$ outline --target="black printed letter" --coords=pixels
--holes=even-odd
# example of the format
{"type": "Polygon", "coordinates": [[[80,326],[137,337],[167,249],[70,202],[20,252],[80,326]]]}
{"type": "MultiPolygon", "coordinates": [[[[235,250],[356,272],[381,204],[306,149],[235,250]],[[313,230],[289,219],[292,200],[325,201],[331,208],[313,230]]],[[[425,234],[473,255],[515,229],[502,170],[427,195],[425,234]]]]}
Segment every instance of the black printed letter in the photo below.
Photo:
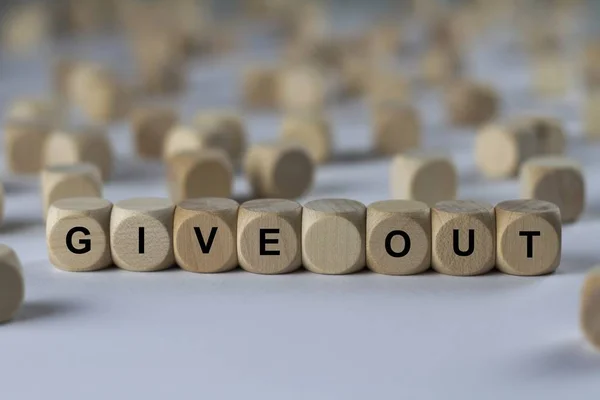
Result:
{"type": "Polygon", "coordinates": [[[208,242],[206,244],[204,241],[201,231],[199,227],[194,227],[194,230],[198,241],[202,252],[205,254],[209,253],[215,238],[218,228],[219,227],[212,227],[208,238],[208,242]]]}
{"type": "Polygon", "coordinates": [[[405,256],[409,252],[411,245],[410,238],[407,233],[401,230],[396,230],[391,232],[386,236],[385,245],[385,249],[390,256],[397,258],[405,256]],[[398,235],[404,239],[404,249],[399,252],[395,252],[391,247],[391,242],[393,238],[398,235]]]}
{"type": "Polygon", "coordinates": [[[73,246],[73,237],[75,233],[80,232],[86,236],[90,236],[90,232],[87,228],[79,226],[80,227],[75,227],[69,230],[66,236],[66,245],[69,251],[75,254],[85,254],[91,250],[91,239],[80,239],[78,243],[84,246],[78,249],[73,246]]]}
{"type": "Polygon", "coordinates": [[[266,234],[278,234],[280,230],[278,229],[260,229],[260,255],[280,255],[280,250],[272,250],[266,251],[266,244],[277,244],[279,239],[266,239],[266,234]]]}
{"type": "Polygon", "coordinates": [[[139,243],[138,246],[138,250],[139,254],[144,254],[145,250],[144,243],[145,232],[144,231],[144,227],[139,227],[138,232],[138,239],[139,243]]]}
{"type": "Polygon", "coordinates": [[[474,250],[474,230],[469,228],[469,241],[468,248],[465,252],[460,250],[459,241],[459,230],[454,228],[453,233],[453,248],[456,255],[461,256],[468,256],[472,254],[474,250]]]}
{"type": "Polygon", "coordinates": [[[518,236],[526,236],[527,238],[527,258],[533,258],[533,237],[541,236],[541,232],[539,231],[520,231],[518,236]]]}

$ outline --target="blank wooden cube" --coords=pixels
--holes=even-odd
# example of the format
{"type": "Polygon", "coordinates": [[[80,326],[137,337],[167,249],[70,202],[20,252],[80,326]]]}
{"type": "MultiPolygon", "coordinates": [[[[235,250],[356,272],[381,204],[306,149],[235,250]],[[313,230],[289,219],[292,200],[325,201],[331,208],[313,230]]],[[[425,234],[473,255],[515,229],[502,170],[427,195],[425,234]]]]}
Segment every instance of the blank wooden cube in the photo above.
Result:
{"type": "Polygon", "coordinates": [[[9,119],[4,126],[4,150],[8,169],[13,173],[22,174],[29,174],[39,172],[43,165],[43,154],[46,141],[51,128],[48,124],[38,120],[32,119],[9,119]]]}
{"type": "Polygon", "coordinates": [[[413,107],[404,103],[390,102],[377,104],[373,111],[373,143],[375,151],[380,154],[387,155],[397,154],[420,146],[421,142],[421,120],[417,110],[413,107]]]}
{"type": "Polygon", "coordinates": [[[21,263],[17,255],[11,247],[0,243],[0,323],[6,322],[12,319],[19,309],[23,301],[25,293],[25,286],[22,271],[21,263]]]}
{"type": "Polygon", "coordinates": [[[77,197],[101,197],[103,185],[99,170],[95,165],[87,163],[77,163],[79,164],[55,165],[44,168],[41,173],[41,182],[42,200],[44,216],[46,217],[48,209],[55,201],[66,198],[77,197]]]}
{"type": "Polygon", "coordinates": [[[560,212],[557,206],[549,202],[531,199],[503,201],[495,206],[496,218],[496,266],[502,272],[514,275],[528,276],[541,275],[551,273],[559,266],[561,255],[561,221],[560,212]]]}
{"type": "Polygon", "coordinates": [[[301,238],[302,216],[302,206],[295,201],[280,199],[259,199],[246,202],[240,206],[238,218],[237,241],[237,247],[239,263],[242,268],[247,271],[260,274],[284,274],[297,269],[302,265],[301,238]]]}
{"type": "Polygon", "coordinates": [[[177,203],[184,200],[201,197],[227,197],[231,196],[233,184],[233,167],[231,162],[223,150],[213,149],[204,149],[197,151],[191,151],[180,153],[168,159],[166,163],[168,182],[170,195],[173,202],[177,203]]]}
{"type": "Polygon", "coordinates": [[[383,103],[404,103],[410,101],[411,93],[410,83],[406,77],[396,72],[376,69],[369,74],[367,90],[367,95],[371,104],[375,107],[383,103]]]}
{"type": "Polygon", "coordinates": [[[461,56],[456,49],[440,46],[434,46],[427,50],[422,59],[422,64],[421,68],[422,78],[427,84],[436,85],[445,84],[458,78],[461,74],[463,69],[461,56]]]}
{"type": "Polygon", "coordinates": [[[442,200],[454,200],[457,194],[458,180],[457,172],[452,160],[445,156],[432,153],[420,152],[409,152],[404,154],[397,155],[392,161],[390,177],[390,185],[393,198],[421,201],[431,206],[442,200]]]}
{"type": "Polygon", "coordinates": [[[314,161],[306,149],[302,146],[291,143],[266,143],[250,146],[244,162],[244,170],[248,179],[254,195],[258,197],[265,197],[291,199],[299,197],[306,193],[312,185],[315,171],[314,161]]]}
{"type": "Polygon", "coordinates": [[[111,212],[113,207],[111,202],[102,198],[82,197],[73,197],[59,200],[55,202],[49,207],[46,223],[46,238],[50,262],[56,267],[62,270],[74,272],[82,272],[99,270],[112,266],[112,261],[109,236],[111,212]]]}
{"type": "Polygon", "coordinates": [[[428,205],[422,202],[407,200],[386,200],[373,203],[367,207],[366,228],[366,259],[367,267],[375,272],[388,275],[408,275],[420,273],[430,268],[431,260],[431,226],[430,209],[428,205]]]}
{"type": "Polygon", "coordinates": [[[278,80],[278,100],[282,109],[292,112],[297,112],[318,111],[323,109],[326,105],[330,84],[322,70],[314,66],[300,65],[286,68],[281,73],[278,80]]]}
{"type": "Polygon", "coordinates": [[[136,108],[131,115],[131,127],[134,145],[137,155],[145,159],[159,159],[162,157],[165,138],[171,129],[176,125],[178,118],[176,111],[170,107],[151,106],[136,108]]]}
{"type": "Polygon", "coordinates": [[[31,98],[23,98],[15,100],[11,103],[6,113],[6,119],[25,120],[35,120],[52,127],[59,125],[64,121],[64,111],[62,105],[58,102],[47,100],[31,98]]]}
{"type": "Polygon", "coordinates": [[[581,292],[580,308],[579,315],[581,329],[585,337],[591,345],[600,351],[600,268],[597,267],[586,275],[581,292]]]}
{"type": "Polygon", "coordinates": [[[302,220],[302,260],[304,267],[315,273],[336,275],[353,273],[365,267],[366,261],[365,249],[366,223],[366,207],[361,203],[353,200],[341,199],[322,199],[310,201],[304,205],[302,220]]]}
{"type": "Polygon", "coordinates": [[[515,129],[525,131],[535,136],[536,140],[535,151],[537,155],[556,155],[565,153],[566,143],[566,134],[562,122],[556,118],[547,116],[532,115],[528,115],[516,118],[511,122],[515,129]]]}
{"type": "Polygon", "coordinates": [[[113,166],[113,152],[111,144],[107,135],[103,128],[91,126],[86,126],[64,130],[55,130],[49,136],[45,144],[44,151],[44,165],[47,166],[71,164],[86,162],[94,165],[99,168],[103,181],[108,180],[112,172],[113,166]]]}
{"type": "Polygon", "coordinates": [[[332,137],[330,124],[326,117],[319,113],[293,113],[285,116],[281,129],[281,136],[283,140],[302,145],[311,155],[316,164],[320,164],[325,162],[331,157],[332,151],[332,137]]]}
{"type": "Polygon", "coordinates": [[[272,109],[278,107],[278,87],[279,71],[273,67],[257,67],[245,69],[242,79],[242,99],[244,106],[250,109],[272,109]]]}
{"type": "Polygon", "coordinates": [[[112,258],[116,266],[130,271],[145,272],[163,270],[171,267],[174,263],[174,256],[172,239],[174,207],[170,201],[162,198],[135,198],[117,202],[113,207],[110,222],[110,238],[112,258]]]}
{"type": "Polygon", "coordinates": [[[432,265],[435,270],[444,274],[462,276],[479,275],[490,271],[494,266],[496,259],[495,251],[496,237],[496,231],[494,207],[486,203],[473,201],[459,200],[438,202],[431,210],[432,230],[432,265]]]}
{"type": "Polygon", "coordinates": [[[185,200],[179,203],[175,209],[173,228],[173,240],[175,260],[178,266],[188,271],[202,273],[215,273],[228,271],[237,267],[238,261],[236,240],[239,203],[233,200],[225,198],[212,198],[207,197],[185,200]]]}
{"type": "Polygon", "coordinates": [[[451,85],[446,94],[446,106],[448,116],[452,124],[460,126],[477,126],[487,122],[495,117],[499,110],[499,105],[500,101],[496,92],[492,87],[478,82],[462,81],[451,85]]]}
{"type": "Polygon", "coordinates": [[[523,164],[520,174],[521,197],[548,201],[557,205],[560,210],[563,224],[576,221],[583,211],[585,199],[585,184],[580,164],[576,161],[565,157],[557,156],[540,156],[532,158],[523,164]]]}
{"type": "Polygon", "coordinates": [[[196,114],[194,121],[194,126],[203,134],[205,146],[210,147],[219,148],[225,151],[231,160],[236,163],[240,161],[246,149],[247,136],[246,129],[242,120],[239,116],[231,112],[225,111],[204,111],[196,114]]]}

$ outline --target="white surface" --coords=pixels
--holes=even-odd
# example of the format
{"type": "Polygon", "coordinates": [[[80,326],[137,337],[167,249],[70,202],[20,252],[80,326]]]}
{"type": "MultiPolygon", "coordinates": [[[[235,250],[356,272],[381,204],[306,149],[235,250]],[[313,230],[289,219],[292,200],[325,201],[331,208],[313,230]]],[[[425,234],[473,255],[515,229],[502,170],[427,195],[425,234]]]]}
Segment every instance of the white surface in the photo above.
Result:
{"type": "MultiPolygon", "coordinates": [[[[6,176],[6,217],[0,232],[0,241],[14,247],[23,262],[27,286],[26,302],[16,320],[0,327],[0,399],[79,398],[89,400],[115,398],[146,399],[185,398],[336,399],[532,399],[597,399],[600,392],[600,355],[587,348],[578,330],[578,296],[584,273],[598,260],[600,224],[600,146],[583,143],[577,119],[580,101],[576,92],[561,101],[536,101],[523,85],[528,81],[517,53],[496,52],[484,45],[471,65],[474,76],[490,79],[502,90],[507,115],[529,107],[563,116],[573,135],[568,152],[583,161],[588,185],[588,208],[582,221],[564,228],[563,259],[559,272],[547,277],[523,278],[494,274],[469,278],[448,277],[432,273],[409,277],[388,277],[365,272],[347,276],[320,276],[303,271],[283,276],[260,276],[240,271],[215,275],[198,275],[175,269],[157,273],[134,273],[116,270],[79,274],[56,271],[47,260],[37,180],[6,176]]],[[[348,197],[368,203],[388,197],[388,160],[372,160],[362,151],[369,142],[368,115],[363,105],[353,102],[333,109],[338,160],[319,169],[314,189],[306,199],[325,197],[348,197]]],[[[435,93],[419,92],[416,96],[426,122],[426,147],[450,150],[460,170],[460,197],[495,202],[518,197],[518,181],[486,181],[478,175],[472,160],[472,134],[446,129],[440,103],[435,93]]],[[[129,137],[123,125],[112,128],[111,136],[120,155],[115,179],[106,187],[106,197],[114,201],[128,197],[167,195],[161,166],[139,162],[130,153],[129,137]]],[[[235,97],[234,71],[244,67],[236,57],[194,64],[192,75],[193,90],[181,104],[186,117],[197,108],[228,105],[235,97]]],[[[48,85],[43,72],[44,63],[32,61],[5,62],[0,71],[0,111],[15,94],[43,94],[48,85]]],[[[252,140],[275,137],[280,122],[274,113],[250,114],[247,120],[252,140]]],[[[236,192],[242,197],[247,189],[241,177],[237,181],[236,192]]]]}

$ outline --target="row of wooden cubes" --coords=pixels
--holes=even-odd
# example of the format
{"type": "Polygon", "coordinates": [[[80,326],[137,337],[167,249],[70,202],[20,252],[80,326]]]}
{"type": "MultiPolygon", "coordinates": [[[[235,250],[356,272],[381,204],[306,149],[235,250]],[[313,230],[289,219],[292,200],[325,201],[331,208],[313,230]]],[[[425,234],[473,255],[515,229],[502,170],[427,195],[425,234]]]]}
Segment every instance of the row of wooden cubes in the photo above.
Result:
{"type": "Polygon", "coordinates": [[[323,274],[349,274],[367,267],[378,273],[393,275],[417,274],[433,267],[436,271],[446,274],[464,276],[484,274],[496,267],[503,272],[516,275],[539,275],[553,272],[559,266],[561,250],[561,220],[559,208],[551,203],[534,199],[505,201],[495,206],[482,202],[461,200],[443,201],[430,208],[425,203],[407,200],[388,200],[376,202],[367,207],[358,201],[343,199],[323,199],[310,201],[303,206],[294,201],[281,199],[264,199],[248,201],[242,204],[228,198],[202,198],[187,200],[175,205],[166,199],[154,198],[136,198],[113,203],[101,198],[71,198],[57,201],[49,208],[46,232],[50,260],[58,268],[70,271],[94,271],[114,265],[130,271],[154,271],[166,269],[176,264],[189,271],[205,273],[225,272],[240,266],[247,271],[263,274],[277,274],[290,272],[303,266],[310,271],[323,274]]]}

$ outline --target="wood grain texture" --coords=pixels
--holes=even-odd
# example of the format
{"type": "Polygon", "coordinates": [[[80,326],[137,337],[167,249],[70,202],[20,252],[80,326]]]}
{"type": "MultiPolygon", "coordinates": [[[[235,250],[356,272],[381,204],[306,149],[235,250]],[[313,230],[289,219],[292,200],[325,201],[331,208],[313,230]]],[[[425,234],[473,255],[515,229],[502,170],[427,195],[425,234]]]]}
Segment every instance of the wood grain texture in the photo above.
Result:
{"type": "Polygon", "coordinates": [[[95,271],[109,267],[112,263],[109,234],[112,203],[105,199],[89,197],[75,197],[56,201],[49,208],[46,223],[46,239],[50,261],[55,267],[65,271],[78,272],[95,271]]]}
{"type": "Polygon", "coordinates": [[[387,275],[408,275],[420,273],[430,268],[431,260],[431,214],[429,206],[422,202],[407,200],[385,200],[372,203],[367,207],[366,228],[366,259],[367,267],[375,272],[387,275]]]}
{"type": "Polygon", "coordinates": [[[226,153],[220,149],[208,149],[183,152],[171,157],[166,161],[167,179],[171,199],[176,203],[188,199],[203,197],[227,197],[231,196],[233,184],[233,166],[226,153]]]}
{"type": "Polygon", "coordinates": [[[174,253],[176,262],[181,268],[191,272],[204,273],[215,273],[228,271],[237,267],[238,261],[236,240],[239,203],[233,200],[225,198],[207,198],[188,199],[179,203],[175,209],[173,228],[174,253]]]}
{"type": "Polygon", "coordinates": [[[144,106],[136,108],[132,111],[130,119],[131,129],[135,150],[138,156],[145,159],[159,159],[162,157],[165,138],[170,130],[175,126],[178,120],[177,112],[173,108],[166,106],[144,106]]]}
{"type": "Polygon", "coordinates": [[[110,177],[112,173],[114,160],[113,150],[105,129],[97,126],[83,126],[79,127],[57,130],[53,131],[49,136],[45,144],[43,153],[44,165],[47,166],[83,163],[90,163],[98,167],[103,181],[107,181],[110,177]]]}
{"type": "Polygon", "coordinates": [[[115,203],[112,212],[110,222],[110,232],[111,252],[115,265],[123,269],[138,272],[156,271],[170,268],[174,263],[174,256],[172,239],[173,227],[174,206],[170,201],[160,198],[134,198],[115,203]],[[143,228],[143,240],[140,242],[140,228],[143,228]]]}
{"type": "Polygon", "coordinates": [[[403,103],[388,101],[389,102],[379,103],[373,108],[373,145],[376,152],[380,154],[388,155],[397,154],[420,146],[421,142],[421,120],[417,110],[413,107],[403,103]]]}
{"type": "Polygon", "coordinates": [[[591,345],[600,351],[600,268],[596,267],[586,275],[582,288],[580,298],[580,309],[579,313],[580,327],[585,337],[591,345]]]}
{"type": "Polygon", "coordinates": [[[77,164],[57,165],[46,167],[41,171],[41,185],[43,212],[44,217],[46,218],[48,209],[55,201],[66,198],[77,197],[102,197],[103,186],[100,171],[95,165],[88,163],[75,163],[77,164]]]}
{"type": "Polygon", "coordinates": [[[532,158],[523,164],[520,173],[521,197],[548,201],[555,204],[559,207],[563,223],[575,222],[583,212],[585,205],[585,183],[581,166],[577,161],[566,157],[556,156],[542,156],[532,158]]]}
{"type": "Polygon", "coordinates": [[[204,111],[197,113],[194,119],[194,126],[198,128],[204,137],[204,145],[207,147],[220,149],[226,152],[233,163],[239,163],[246,149],[247,135],[245,126],[241,117],[233,112],[224,110],[213,110],[211,111],[204,111]]]}
{"type": "Polygon", "coordinates": [[[299,268],[302,263],[301,239],[302,223],[302,206],[294,201],[282,199],[260,199],[246,202],[240,206],[238,221],[237,246],[239,263],[242,268],[247,271],[260,274],[281,274],[290,272],[299,268]]]}
{"type": "Polygon", "coordinates": [[[366,243],[366,207],[361,203],[353,200],[343,199],[321,199],[308,202],[304,206],[302,221],[302,260],[305,268],[315,273],[336,275],[353,273],[365,267],[366,263],[365,249],[366,243]]]}
{"type": "Polygon", "coordinates": [[[279,72],[277,68],[269,66],[253,66],[248,68],[243,72],[242,81],[242,102],[247,109],[274,109],[278,107],[278,86],[279,72]]]}
{"type": "Polygon", "coordinates": [[[494,207],[487,203],[463,200],[441,201],[431,209],[432,231],[432,267],[438,272],[450,275],[465,276],[484,274],[492,269],[495,263],[496,226],[495,222],[494,207]]]}
{"type": "Polygon", "coordinates": [[[299,145],[291,143],[279,143],[268,143],[256,144],[250,147],[244,161],[244,171],[255,196],[265,198],[276,198],[293,199],[301,196],[309,190],[313,183],[315,171],[314,162],[306,149],[299,145]]]}
{"type": "Polygon", "coordinates": [[[43,165],[43,155],[45,143],[51,129],[49,124],[37,119],[18,119],[14,118],[6,121],[4,125],[4,149],[7,167],[12,172],[18,174],[29,174],[39,172],[43,165]]]}
{"type": "Polygon", "coordinates": [[[0,323],[6,322],[12,319],[19,309],[23,301],[25,293],[25,286],[21,263],[17,255],[11,247],[0,243],[0,323]]]}
{"type": "Polygon", "coordinates": [[[545,201],[529,199],[500,202],[495,208],[496,214],[496,265],[499,270],[508,274],[526,276],[541,275],[551,273],[559,266],[561,255],[561,220],[559,208],[555,205],[545,201]],[[527,232],[535,232],[530,236],[527,232]]]}
{"type": "Polygon", "coordinates": [[[390,187],[393,198],[400,199],[421,201],[431,206],[440,201],[455,199],[458,189],[458,178],[456,169],[451,159],[443,155],[432,153],[414,151],[398,155],[392,160],[390,175],[390,187]]]}
{"type": "Polygon", "coordinates": [[[446,108],[449,121],[454,125],[459,126],[479,126],[491,120],[498,114],[500,106],[500,100],[498,95],[492,87],[486,84],[470,81],[459,81],[453,83],[447,90],[445,96],[446,108]]]}
{"type": "Polygon", "coordinates": [[[286,115],[283,120],[281,128],[281,138],[285,141],[301,145],[306,148],[309,153],[317,164],[321,164],[330,159],[332,152],[332,137],[330,121],[321,113],[299,113],[297,112],[286,115]]]}

